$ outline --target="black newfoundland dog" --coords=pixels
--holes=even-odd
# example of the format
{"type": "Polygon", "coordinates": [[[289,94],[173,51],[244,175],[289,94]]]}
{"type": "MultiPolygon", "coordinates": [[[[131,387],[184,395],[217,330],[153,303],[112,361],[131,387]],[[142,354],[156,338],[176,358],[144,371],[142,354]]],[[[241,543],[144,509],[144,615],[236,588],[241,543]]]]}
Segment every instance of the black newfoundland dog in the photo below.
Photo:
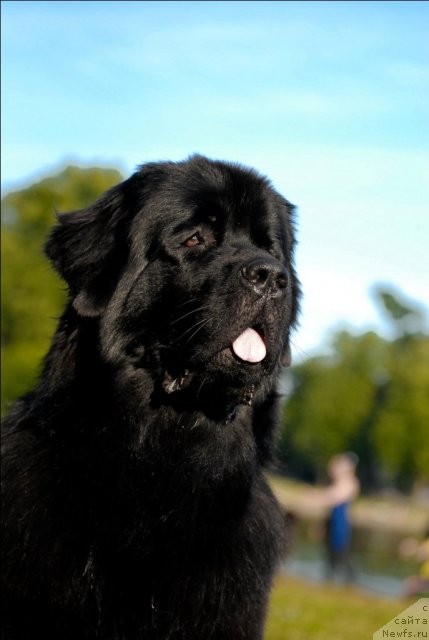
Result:
{"type": "Polygon", "coordinates": [[[293,265],[293,207],[253,170],[196,156],[186,161],[148,164],[85,210],[63,214],[47,241],[46,253],[69,286],[69,300],[54,337],[38,387],[15,404],[5,421],[3,468],[3,542],[4,640],[261,640],[272,577],[283,541],[284,517],[264,479],[263,469],[271,454],[276,415],[276,380],[281,362],[289,363],[289,334],[296,320],[299,288],[293,265]]]}

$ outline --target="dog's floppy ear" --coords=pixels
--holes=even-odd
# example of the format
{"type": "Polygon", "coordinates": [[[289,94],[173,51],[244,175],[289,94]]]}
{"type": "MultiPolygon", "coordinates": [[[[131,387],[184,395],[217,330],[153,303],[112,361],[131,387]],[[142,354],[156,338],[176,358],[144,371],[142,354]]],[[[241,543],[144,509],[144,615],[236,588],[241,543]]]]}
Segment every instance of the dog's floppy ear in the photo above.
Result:
{"type": "Polygon", "coordinates": [[[125,183],[121,183],[103,194],[96,203],[85,209],[58,215],[58,223],[52,230],[44,249],[56,269],[68,284],[74,307],[80,315],[90,317],[98,316],[104,309],[115,286],[121,268],[125,263],[128,251],[127,242],[127,230],[130,213],[126,206],[124,195],[125,183]]]}

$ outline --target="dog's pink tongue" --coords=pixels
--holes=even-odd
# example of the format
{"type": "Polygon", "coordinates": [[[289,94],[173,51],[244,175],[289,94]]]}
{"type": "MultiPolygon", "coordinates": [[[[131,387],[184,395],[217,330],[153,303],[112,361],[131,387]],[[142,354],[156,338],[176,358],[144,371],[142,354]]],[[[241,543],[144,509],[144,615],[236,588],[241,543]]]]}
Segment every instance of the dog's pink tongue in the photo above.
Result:
{"type": "Polygon", "coordinates": [[[245,361],[255,363],[262,361],[266,355],[266,347],[260,335],[252,328],[247,328],[232,344],[232,348],[236,356],[245,361]]]}

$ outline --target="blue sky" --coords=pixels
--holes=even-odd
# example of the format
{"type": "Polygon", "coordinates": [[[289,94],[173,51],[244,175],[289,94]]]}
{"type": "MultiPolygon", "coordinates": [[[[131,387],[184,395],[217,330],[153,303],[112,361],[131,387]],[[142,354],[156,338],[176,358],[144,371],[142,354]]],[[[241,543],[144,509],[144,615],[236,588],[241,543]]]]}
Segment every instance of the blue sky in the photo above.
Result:
{"type": "Polygon", "coordinates": [[[279,190],[298,206],[299,228],[298,266],[305,294],[301,326],[295,337],[298,353],[309,353],[323,342],[331,327],[345,326],[358,330],[372,326],[386,331],[368,293],[373,282],[393,283],[409,297],[429,302],[429,194],[428,165],[429,119],[429,2],[15,2],[2,2],[2,187],[4,192],[59,169],[65,163],[115,165],[127,175],[144,160],[181,159],[194,152],[251,165],[268,175],[279,190]]]}

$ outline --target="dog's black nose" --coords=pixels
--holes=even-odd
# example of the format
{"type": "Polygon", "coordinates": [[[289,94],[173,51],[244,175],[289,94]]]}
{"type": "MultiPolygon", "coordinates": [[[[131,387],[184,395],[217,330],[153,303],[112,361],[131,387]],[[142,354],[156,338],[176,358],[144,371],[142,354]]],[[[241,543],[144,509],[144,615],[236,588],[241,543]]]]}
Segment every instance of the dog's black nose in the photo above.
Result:
{"type": "Polygon", "coordinates": [[[268,292],[273,297],[280,295],[286,287],[288,282],[288,275],[284,266],[278,261],[273,258],[255,258],[244,265],[240,271],[247,284],[251,285],[253,290],[259,295],[263,295],[268,292]]]}

